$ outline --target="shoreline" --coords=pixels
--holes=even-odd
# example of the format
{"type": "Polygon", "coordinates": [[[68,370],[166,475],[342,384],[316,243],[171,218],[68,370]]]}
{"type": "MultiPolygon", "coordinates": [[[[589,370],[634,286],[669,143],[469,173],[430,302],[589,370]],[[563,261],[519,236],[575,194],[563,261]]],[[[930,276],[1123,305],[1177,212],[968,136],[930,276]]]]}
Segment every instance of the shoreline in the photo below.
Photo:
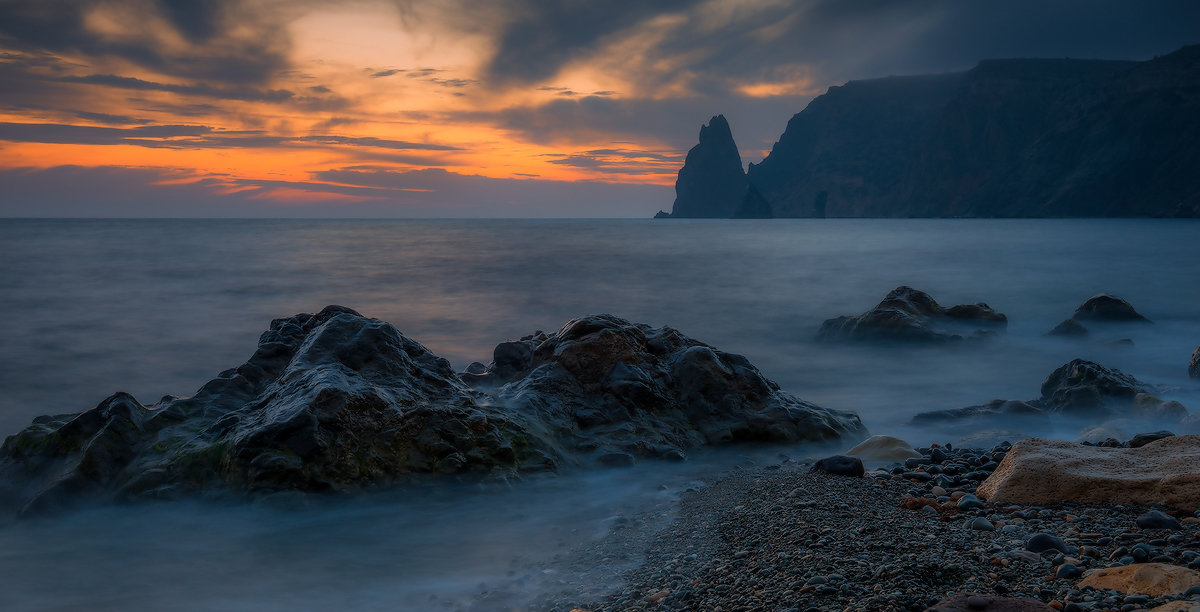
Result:
{"type": "MultiPolygon", "coordinates": [[[[1078,586],[1084,572],[1144,560],[1196,568],[1200,563],[1200,521],[1185,521],[1181,530],[1139,529],[1135,519],[1149,508],[1135,505],[1058,503],[1039,506],[999,503],[961,509],[933,498],[934,483],[921,483],[890,471],[873,471],[860,478],[811,471],[811,462],[787,460],[780,464],[730,471],[713,477],[707,486],[684,493],[670,525],[644,538],[643,562],[622,574],[622,586],[603,595],[545,597],[529,610],[600,612],[690,610],[714,612],[924,610],[950,595],[970,592],[992,596],[1028,598],[1049,604],[1054,610],[1146,610],[1181,599],[1200,606],[1200,587],[1183,594],[1153,597],[1078,586]],[[1038,554],[1026,550],[1027,539],[1038,532],[1061,538],[1068,552],[1049,551],[1038,554]],[[994,531],[970,528],[979,518],[988,522],[994,531]]],[[[961,486],[945,493],[973,493],[975,486],[961,486]]],[[[982,452],[956,448],[953,454],[982,452]]]]}

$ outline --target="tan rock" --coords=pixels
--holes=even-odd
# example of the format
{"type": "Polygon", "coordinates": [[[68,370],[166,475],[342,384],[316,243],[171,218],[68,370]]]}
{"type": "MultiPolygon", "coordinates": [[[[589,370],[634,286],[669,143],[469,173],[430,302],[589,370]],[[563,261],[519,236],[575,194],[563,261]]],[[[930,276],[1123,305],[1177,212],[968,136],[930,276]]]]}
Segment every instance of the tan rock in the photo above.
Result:
{"type": "Polygon", "coordinates": [[[1094,502],[1151,504],[1160,503],[1190,512],[1200,508],[1200,435],[1186,435],[1161,439],[1139,448],[1106,448],[1087,446],[1065,441],[1031,438],[1017,442],[990,477],[978,487],[977,496],[988,501],[1036,504],[1060,502],[1094,502]]]}
{"type": "Polygon", "coordinates": [[[1200,573],[1183,567],[1158,563],[1143,563],[1119,567],[1099,569],[1088,572],[1079,584],[1080,587],[1091,587],[1099,589],[1111,589],[1130,594],[1142,594],[1154,597],[1173,594],[1184,594],[1190,587],[1200,585],[1200,573]]]}
{"type": "Polygon", "coordinates": [[[1151,609],[1147,612],[1200,612],[1200,603],[1189,601],[1175,601],[1151,609]]]}
{"type": "Polygon", "coordinates": [[[857,457],[867,463],[880,462],[890,462],[897,461],[902,462],[906,459],[920,456],[913,446],[901,439],[892,436],[882,435],[873,435],[844,453],[844,454],[857,457]]]}

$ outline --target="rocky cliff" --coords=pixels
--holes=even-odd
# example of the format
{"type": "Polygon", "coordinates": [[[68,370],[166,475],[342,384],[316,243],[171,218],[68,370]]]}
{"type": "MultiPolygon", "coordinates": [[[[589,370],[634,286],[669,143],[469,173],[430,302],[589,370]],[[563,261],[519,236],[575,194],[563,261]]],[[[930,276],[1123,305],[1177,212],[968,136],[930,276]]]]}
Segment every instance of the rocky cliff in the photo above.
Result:
{"type": "Polygon", "coordinates": [[[733,215],[746,194],[747,183],[740,156],[728,123],[723,115],[717,115],[710,120],[709,124],[701,127],[698,144],[689,150],[684,165],[679,172],[676,184],[677,196],[670,216],[681,218],[727,218],[733,215]]]}
{"type": "MultiPolygon", "coordinates": [[[[855,81],[830,89],[793,117],[770,153],[760,164],[750,164],[747,180],[756,187],[774,217],[1045,217],[1200,216],[1200,80],[1200,44],[1145,62],[1053,59],[987,60],[968,72],[855,81]]],[[[701,185],[681,171],[677,192],[694,193],[701,185]]]]}

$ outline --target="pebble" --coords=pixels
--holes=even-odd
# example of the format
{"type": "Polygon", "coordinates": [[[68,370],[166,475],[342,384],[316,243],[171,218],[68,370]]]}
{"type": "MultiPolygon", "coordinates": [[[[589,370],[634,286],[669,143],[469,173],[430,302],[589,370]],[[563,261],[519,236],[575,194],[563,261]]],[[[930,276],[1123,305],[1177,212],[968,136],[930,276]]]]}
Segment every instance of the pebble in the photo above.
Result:
{"type": "Polygon", "coordinates": [[[920,464],[868,473],[865,479],[810,472],[793,463],[772,470],[754,468],[712,478],[708,485],[684,496],[673,523],[651,539],[641,564],[623,574],[624,584],[603,596],[556,595],[528,609],[645,612],[700,610],[731,612],[770,611],[921,610],[953,593],[1036,599],[1064,612],[1090,612],[1149,609],[1188,596],[1200,601],[1200,587],[1185,595],[1151,597],[1077,587],[1081,575],[1089,570],[1134,562],[1134,555],[1180,565],[1200,565],[1200,524],[1190,523],[1172,531],[1134,526],[1149,508],[1100,504],[1043,506],[983,502],[973,493],[1008,447],[1000,446],[987,451],[941,447],[945,460],[934,464],[926,448],[920,464]],[[937,478],[954,478],[950,486],[911,474],[925,474],[935,464],[943,471],[937,478]],[[648,597],[668,592],[653,602],[648,597]]]}

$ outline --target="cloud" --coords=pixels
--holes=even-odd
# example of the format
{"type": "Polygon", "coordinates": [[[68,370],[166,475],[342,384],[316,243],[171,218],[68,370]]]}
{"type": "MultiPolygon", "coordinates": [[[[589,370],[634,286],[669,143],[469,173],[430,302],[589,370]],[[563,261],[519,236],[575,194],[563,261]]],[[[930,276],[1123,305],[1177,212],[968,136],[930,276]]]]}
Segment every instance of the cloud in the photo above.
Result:
{"type": "Polygon", "coordinates": [[[203,84],[192,84],[184,85],[160,83],[136,78],[107,74],[95,74],[83,76],[66,76],[53,79],[61,82],[100,85],[132,90],[161,91],[191,96],[197,96],[231,100],[266,102],[283,102],[296,97],[292,91],[278,89],[266,90],[250,87],[219,87],[203,84]]]}
{"type": "Polygon", "coordinates": [[[605,174],[637,175],[642,174],[674,174],[683,162],[683,156],[679,154],[667,154],[621,149],[596,149],[579,153],[564,155],[552,155],[558,159],[551,159],[549,163],[583,169],[605,174]]]}
{"type": "Polygon", "coordinates": [[[669,200],[669,187],[618,184],[594,181],[566,182],[529,179],[496,179],[431,169],[398,173],[370,167],[347,168],[316,173],[311,182],[238,179],[189,177],[186,173],[155,168],[61,166],[42,170],[22,169],[0,170],[0,184],[7,186],[0,194],[0,217],[353,217],[376,218],[455,217],[647,217],[669,200]]]}
{"type": "Polygon", "coordinates": [[[40,0],[36,2],[10,1],[0,2],[0,37],[7,48],[23,51],[81,55],[99,59],[119,59],[159,73],[193,80],[244,85],[267,82],[277,73],[287,67],[290,42],[286,26],[289,17],[274,5],[232,0],[193,1],[185,0],[40,0]],[[187,44],[171,44],[165,37],[167,31],[177,32],[187,44]]]}
{"type": "Polygon", "coordinates": [[[458,147],[433,143],[411,142],[370,137],[353,137],[334,135],[312,135],[291,137],[275,136],[256,131],[220,132],[209,126],[189,125],[148,125],[130,128],[123,128],[36,123],[0,123],[0,140],[12,142],[25,142],[100,145],[130,144],[155,148],[257,148],[291,146],[340,146],[398,150],[459,151],[458,147]]]}
{"type": "Polygon", "coordinates": [[[140,119],[124,115],[116,115],[84,111],[74,111],[74,115],[87,121],[116,125],[146,124],[150,122],[144,119],[140,119]]]}

